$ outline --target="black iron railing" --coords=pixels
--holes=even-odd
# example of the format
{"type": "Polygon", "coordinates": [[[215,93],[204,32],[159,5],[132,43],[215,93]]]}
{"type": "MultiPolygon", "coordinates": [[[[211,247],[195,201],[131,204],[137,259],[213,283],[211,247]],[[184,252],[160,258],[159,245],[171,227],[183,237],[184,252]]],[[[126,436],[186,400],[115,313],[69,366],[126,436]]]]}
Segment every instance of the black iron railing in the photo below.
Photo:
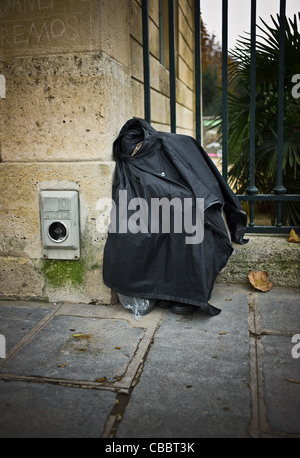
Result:
{"type": "MultiPolygon", "coordinates": [[[[278,135],[277,154],[277,182],[272,194],[260,194],[255,184],[255,109],[256,99],[255,95],[256,75],[256,0],[251,0],[251,63],[250,86],[250,128],[249,169],[249,182],[246,194],[237,196],[242,201],[249,202],[249,225],[247,229],[247,233],[287,233],[293,228],[282,224],[282,203],[287,202],[300,202],[300,194],[287,194],[283,182],[283,156],[284,134],[284,69],[285,47],[285,22],[286,0],[280,0],[280,23],[278,85],[278,122],[277,131],[278,135]],[[254,222],[254,203],[263,201],[276,202],[277,206],[276,226],[257,226],[254,222]]],[[[228,180],[228,51],[228,0],[222,0],[222,172],[224,179],[228,180]]],[[[200,144],[202,143],[201,80],[201,24],[200,18],[201,10],[201,0],[194,0],[195,54],[195,125],[196,139],[200,144]]],[[[169,64],[170,86],[170,118],[171,132],[176,132],[176,65],[175,42],[175,21],[174,17],[175,5],[175,0],[168,0],[169,20],[169,64]]],[[[151,123],[151,94],[150,71],[149,26],[148,0],[142,0],[143,44],[144,76],[144,96],[145,120],[151,123]]]]}

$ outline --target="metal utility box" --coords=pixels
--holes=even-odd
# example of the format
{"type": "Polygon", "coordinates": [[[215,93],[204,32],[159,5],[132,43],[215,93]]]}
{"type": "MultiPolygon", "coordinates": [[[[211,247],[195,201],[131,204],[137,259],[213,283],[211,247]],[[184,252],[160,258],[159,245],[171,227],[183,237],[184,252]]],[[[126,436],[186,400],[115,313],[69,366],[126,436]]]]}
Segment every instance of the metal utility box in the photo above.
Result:
{"type": "Polygon", "coordinates": [[[65,191],[40,191],[40,209],[41,231],[43,254],[43,258],[66,260],[77,260],[80,256],[80,235],[79,212],[79,200],[77,191],[65,191]]]}

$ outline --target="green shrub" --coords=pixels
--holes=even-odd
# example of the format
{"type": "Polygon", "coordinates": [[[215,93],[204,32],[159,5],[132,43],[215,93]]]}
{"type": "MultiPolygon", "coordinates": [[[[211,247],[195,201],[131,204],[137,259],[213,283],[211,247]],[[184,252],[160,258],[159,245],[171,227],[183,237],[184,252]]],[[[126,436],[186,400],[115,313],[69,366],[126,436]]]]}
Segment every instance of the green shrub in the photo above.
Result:
{"type": "MultiPolygon", "coordinates": [[[[271,15],[272,26],[268,25],[262,19],[263,27],[257,26],[260,31],[257,35],[256,46],[256,89],[255,164],[255,184],[260,193],[271,193],[276,186],[277,170],[277,128],[279,46],[279,16],[276,21],[271,15]]],[[[229,94],[228,111],[229,130],[228,135],[229,157],[229,182],[238,193],[244,193],[248,187],[249,179],[249,145],[250,97],[250,79],[251,61],[250,48],[251,42],[250,37],[242,37],[233,51],[230,52],[232,61],[229,65],[229,81],[231,90],[229,94]]],[[[283,157],[283,184],[289,194],[300,193],[300,98],[293,97],[292,92],[294,84],[292,80],[293,75],[300,74],[300,13],[292,19],[286,19],[284,85],[284,134],[283,157]]],[[[300,203],[286,203],[283,207],[283,224],[300,225],[300,203]]]]}

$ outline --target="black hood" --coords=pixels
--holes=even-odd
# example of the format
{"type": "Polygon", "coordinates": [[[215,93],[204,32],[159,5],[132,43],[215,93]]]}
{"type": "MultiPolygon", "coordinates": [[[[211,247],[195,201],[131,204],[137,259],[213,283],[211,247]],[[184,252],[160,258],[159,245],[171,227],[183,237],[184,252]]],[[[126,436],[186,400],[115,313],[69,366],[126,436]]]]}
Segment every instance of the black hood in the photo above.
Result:
{"type": "Polygon", "coordinates": [[[128,121],[122,128],[117,139],[115,141],[113,145],[113,151],[115,159],[121,159],[126,160],[130,156],[131,156],[136,146],[141,142],[143,142],[142,146],[138,153],[140,155],[148,152],[154,145],[156,141],[158,136],[158,132],[142,119],[135,118],[128,121]]]}

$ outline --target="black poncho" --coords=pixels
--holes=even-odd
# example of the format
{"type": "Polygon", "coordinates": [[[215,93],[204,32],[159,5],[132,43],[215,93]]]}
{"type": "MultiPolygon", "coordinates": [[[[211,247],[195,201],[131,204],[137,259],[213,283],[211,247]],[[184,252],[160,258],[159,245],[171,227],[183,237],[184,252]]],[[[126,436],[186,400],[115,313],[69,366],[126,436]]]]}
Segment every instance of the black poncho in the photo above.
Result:
{"type": "Polygon", "coordinates": [[[103,282],[113,290],[124,295],[143,298],[168,300],[205,307],[210,314],[216,314],[220,311],[208,303],[217,275],[226,264],[233,251],[231,240],[239,244],[245,243],[244,236],[247,215],[242,210],[239,200],[231,190],[205,151],[193,138],[183,135],[158,132],[142,119],[131,119],[124,125],[113,146],[116,163],[115,179],[113,184],[112,197],[114,202],[113,217],[104,251],[103,270],[103,282]],[[193,234],[182,223],[182,231],[174,222],[178,215],[172,203],[182,203],[181,210],[183,215],[185,202],[192,202],[192,211],[194,227],[196,227],[196,199],[204,199],[204,215],[203,240],[199,243],[193,234]],[[170,223],[166,226],[162,223],[163,216],[159,222],[151,220],[152,203],[162,203],[164,198],[164,203],[170,203],[169,208],[170,223]],[[223,220],[222,209],[225,214],[228,230],[223,220]],[[128,199],[124,206],[124,198],[128,199]]]}

